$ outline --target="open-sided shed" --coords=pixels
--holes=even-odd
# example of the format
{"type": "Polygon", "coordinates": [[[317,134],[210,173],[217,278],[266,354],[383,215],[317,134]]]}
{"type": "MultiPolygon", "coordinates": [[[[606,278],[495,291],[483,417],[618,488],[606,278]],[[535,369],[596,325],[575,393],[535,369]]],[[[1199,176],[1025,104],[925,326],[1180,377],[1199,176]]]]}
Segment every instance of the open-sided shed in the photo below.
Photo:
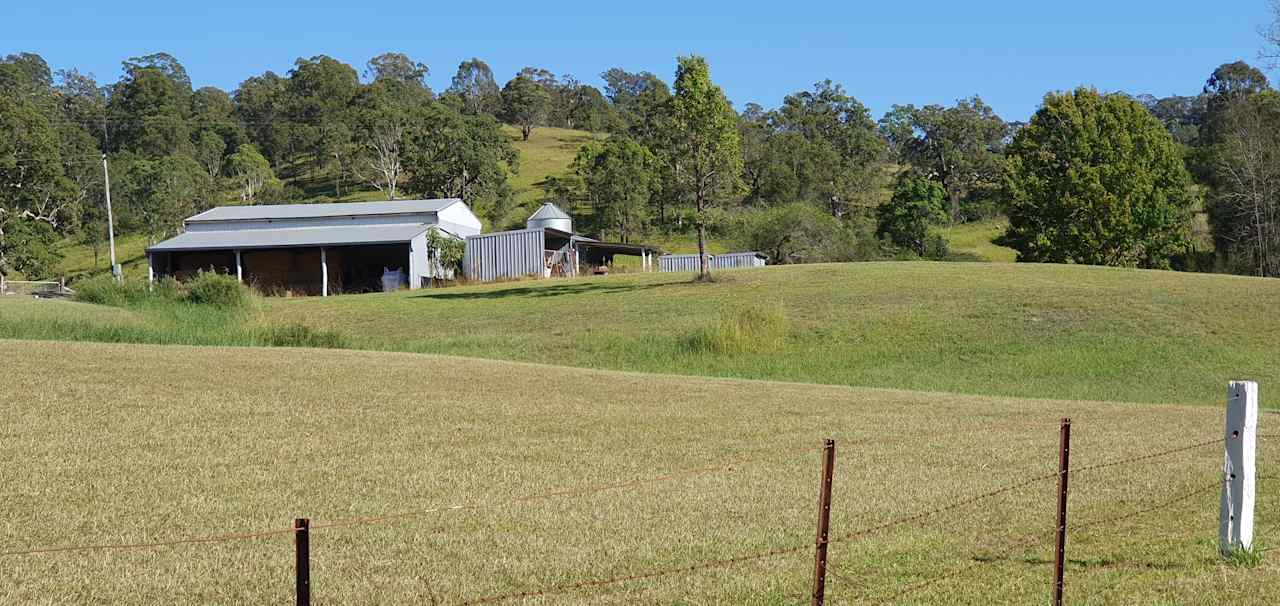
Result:
{"type": "Polygon", "coordinates": [[[427,278],[439,275],[442,269],[430,266],[427,245],[427,234],[432,228],[457,239],[480,233],[480,222],[460,199],[438,199],[381,202],[218,207],[186,219],[184,233],[146,249],[151,279],[165,275],[181,279],[203,269],[229,273],[267,292],[283,291],[327,296],[330,292],[360,292],[380,289],[384,270],[401,270],[409,288],[419,288],[427,278]]]}

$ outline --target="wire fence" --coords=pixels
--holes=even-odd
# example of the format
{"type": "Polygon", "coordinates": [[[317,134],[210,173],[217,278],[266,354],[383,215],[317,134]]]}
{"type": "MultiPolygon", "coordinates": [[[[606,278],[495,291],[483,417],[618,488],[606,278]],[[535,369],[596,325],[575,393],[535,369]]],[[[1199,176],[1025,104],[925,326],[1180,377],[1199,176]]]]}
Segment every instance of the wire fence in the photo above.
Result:
{"type": "MultiPolygon", "coordinates": [[[[291,527],[140,542],[32,547],[0,552],[1,557],[35,556],[48,554],[160,548],[250,540],[292,534],[302,555],[308,532],[387,523],[430,514],[484,510],[554,499],[571,499],[606,493],[621,493],[651,485],[733,471],[762,462],[777,462],[780,458],[814,454],[831,446],[774,448],[755,455],[623,481],[591,484],[478,503],[458,503],[372,516],[356,517],[313,523],[303,519],[291,527]]],[[[1224,438],[1214,438],[1110,460],[1088,463],[1078,467],[1034,475],[958,498],[934,507],[905,514],[852,530],[828,535],[819,527],[818,546],[854,542],[901,527],[919,526],[939,516],[1049,482],[1116,467],[1165,461],[1172,457],[1224,443],[1224,438]]],[[[462,605],[488,604],[608,588],[612,586],[726,568],[764,560],[807,553],[815,543],[785,545],[729,557],[693,561],[681,565],[581,579],[571,582],[481,596],[455,602],[462,605]]],[[[1011,557],[1015,552],[1043,545],[1046,535],[1036,534],[1008,542],[997,555],[972,555],[959,565],[928,578],[904,585],[876,602],[890,603],[1011,557]]],[[[1163,496],[1156,503],[1125,513],[1065,525],[1063,532],[1081,533],[1135,519],[1190,501],[1223,486],[1220,480],[1169,496],[1163,496]]],[[[841,572],[828,568],[845,589],[864,590],[841,572]]],[[[892,443],[902,438],[887,437],[849,442],[853,446],[875,443],[892,443]]],[[[951,431],[921,432],[913,437],[949,434],[951,431]]],[[[299,603],[302,603],[302,580],[299,576],[299,603]]],[[[306,595],[309,602],[309,563],[306,595]]],[[[300,559],[299,572],[305,568],[300,559]]]]}

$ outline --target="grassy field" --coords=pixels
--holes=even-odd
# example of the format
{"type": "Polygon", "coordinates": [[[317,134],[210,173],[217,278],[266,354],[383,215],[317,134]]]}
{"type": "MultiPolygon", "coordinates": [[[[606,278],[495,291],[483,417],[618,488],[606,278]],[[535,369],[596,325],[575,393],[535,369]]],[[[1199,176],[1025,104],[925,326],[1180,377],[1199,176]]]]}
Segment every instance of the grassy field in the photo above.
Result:
{"type": "Polygon", "coordinates": [[[1246,277],[1051,265],[911,262],[786,266],[723,273],[715,284],[692,283],[690,274],[638,274],[568,280],[529,281],[385,294],[295,299],[269,298],[237,317],[184,316],[181,310],[137,311],[151,330],[109,331],[116,319],[93,319],[98,308],[83,309],[83,322],[48,320],[63,302],[0,300],[0,337],[231,344],[256,330],[300,322],[311,328],[339,332],[356,348],[438,353],[597,368],[1043,398],[1218,404],[1226,380],[1247,378],[1280,385],[1280,369],[1273,363],[1280,352],[1280,282],[1246,277]],[[695,338],[757,311],[776,317],[762,336],[741,338],[736,349],[705,351],[695,338]]]}
{"type": "Polygon", "coordinates": [[[955,225],[940,230],[949,243],[951,257],[955,260],[962,261],[1011,262],[1016,261],[1016,250],[996,245],[991,241],[1004,232],[1008,224],[1006,218],[955,225]]]}
{"type": "MultiPolygon", "coordinates": [[[[294,517],[310,517],[316,526],[366,516],[422,512],[377,523],[314,530],[311,537],[315,603],[454,604],[477,598],[794,547],[794,552],[744,563],[502,604],[797,604],[807,600],[819,455],[810,449],[829,436],[839,441],[831,528],[838,537],[1054,471],[1057,417],[1074,417],[1072,462],[1078,467],[1164,450],[1221,436],[1221,411],[1213,408],[1032,400],[626,373],[396,353],[0,341],[1,376],[0,451],[0,552],[37,547],[145,542],[287,528],[294,517]],[[631,481],[654,481],[545,498],[519,498],[631,481]],[[475,508],[424,512],[456,504],[475,508]]],[[[1210,446],[1073,476],[1067,595],[1072,604],[1269,604],[1280,591],[1280,563],[1269,554],[1256,568],[1230,567],[1215,556],[1220,449],[1210,446]],[[1090,521],[1137,512],[1207,486],[1206,492],[1113,525],[1085,528],[1090,521]]],[[[915,521],[832,544],[829,603],[1042,604],[1048,596],[1052,547],[1024,539],[1048,536],[1054,522],[1052,479],[915,521]],[[895,598],[900,591],[970,565],[972,570],[895,598]]],[[[288,533],[260,539],[145,549],[0,556],[0,602],[29,604],[106,603],[282,603],[291,600],[293,553],[288,533]]],[[[1276,546],[1280,497],[1265,479],[1258,494],[1259,546],[1276,546]]],[[[1280,462],[1270,441],[1262,443],[1262,468],[1280,462]]],[[[1280,414],[1263,414],[1263,432],[1280,425],[1280,414]]]]}

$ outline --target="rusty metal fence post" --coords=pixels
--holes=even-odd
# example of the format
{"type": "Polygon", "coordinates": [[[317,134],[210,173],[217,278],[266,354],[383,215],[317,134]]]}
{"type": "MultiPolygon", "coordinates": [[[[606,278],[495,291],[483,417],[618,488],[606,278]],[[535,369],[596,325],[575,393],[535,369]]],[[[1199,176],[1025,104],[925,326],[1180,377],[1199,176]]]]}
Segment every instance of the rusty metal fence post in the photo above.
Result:
{"type": "Polygon", "coordinates": [[[309,553],[309,518],[299,518],[294,520],[296,563],[296,605],[301,606],[309,606],[311,593],[310,580],[309,553]]]}
{"type": "Polygon", "coordinates": [[[1065,547],[1067,531],[1067,514],[1069,470],[1070,438],[1071,422],[1070,418],[1062,418],[1060,432],[1060,441],[1056,541],[1054,572],[1053,601],[1053,606],[1063,606],[1065,552],[1065,547]]]}
{"type": "Polygon", "coordinates": [[[827,439],[824,444],[822,470],[818,510],[818,524],[815,553],[815,568],[811,606],[823,606],[825,597],[825,583],[829,534],[829,525],[833,469],[835,457],[835,440],[827,439]]]}

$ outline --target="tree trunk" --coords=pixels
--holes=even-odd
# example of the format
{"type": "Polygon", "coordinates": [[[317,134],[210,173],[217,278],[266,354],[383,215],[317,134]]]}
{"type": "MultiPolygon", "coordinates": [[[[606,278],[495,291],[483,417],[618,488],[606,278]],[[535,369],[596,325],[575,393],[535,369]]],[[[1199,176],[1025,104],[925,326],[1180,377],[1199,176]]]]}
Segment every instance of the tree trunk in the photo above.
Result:
{"type": "Polygon", "coordinates": [[[710,280],[710,274],[709,259],[706,250],[706,232],[705,223],[700,219],[697,224],[699,256],[700,280],[710,280]]]}
{"type": "Polygon", "coordinates": [[[710,271],[709,260],[706,249],[705,203],[705,196],[700,185],[696,194],[696,214],[699,255],[699,280],[711,280],[710,271]]]}

